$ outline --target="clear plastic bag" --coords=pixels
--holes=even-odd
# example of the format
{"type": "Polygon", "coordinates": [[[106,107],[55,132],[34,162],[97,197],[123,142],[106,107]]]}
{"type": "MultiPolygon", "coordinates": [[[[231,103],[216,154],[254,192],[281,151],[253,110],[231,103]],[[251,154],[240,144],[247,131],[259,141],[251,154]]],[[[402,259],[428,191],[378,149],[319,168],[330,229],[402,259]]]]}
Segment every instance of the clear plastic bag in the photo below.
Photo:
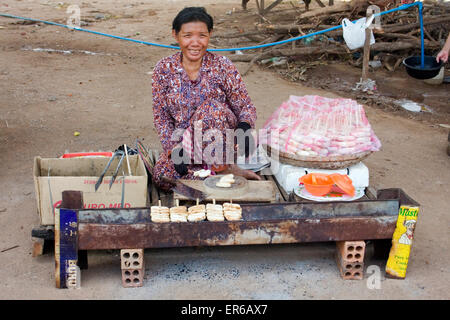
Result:
{"type": "Polygon", "coordinates": [[[335,99],[309,95],[304,97],[292,96],[277,109],[267,121],[264,126],[267,135],[262,142],[282,152],[303,157],[328,157],[357,154],[368,151],[378,151],[382,145],[373,131],[365,115],[363,107],[354,100],[341,98],[335,99]]]}

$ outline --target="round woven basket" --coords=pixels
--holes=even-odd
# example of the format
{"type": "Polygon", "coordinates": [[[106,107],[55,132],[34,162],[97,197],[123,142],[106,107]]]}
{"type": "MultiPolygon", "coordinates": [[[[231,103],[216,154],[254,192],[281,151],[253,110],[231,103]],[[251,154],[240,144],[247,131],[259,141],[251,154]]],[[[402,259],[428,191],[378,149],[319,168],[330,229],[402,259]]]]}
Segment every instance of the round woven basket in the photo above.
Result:
{"type": "Polygon", "coordinates": [[[277,154],[280,162],[283,163],[306,168],[323,169],[341,169],[346,168],[352,165],[356,164],[369,156],[373,151],[368,151],[355,154],[338,156],[326,157],[306,157],[295,155],[290,153],[280,152],[279,150],[271,148],[269,145],[262,145],[270,157],[273,158],[272,153],[277,154]]]}

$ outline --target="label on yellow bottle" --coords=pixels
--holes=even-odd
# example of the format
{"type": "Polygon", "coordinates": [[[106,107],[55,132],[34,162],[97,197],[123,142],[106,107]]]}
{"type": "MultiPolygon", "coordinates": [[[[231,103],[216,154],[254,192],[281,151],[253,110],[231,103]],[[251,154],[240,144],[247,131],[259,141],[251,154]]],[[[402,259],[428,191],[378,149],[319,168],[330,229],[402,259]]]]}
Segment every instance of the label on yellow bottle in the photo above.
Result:
{"type": "Polygon", "coordinates": [[[386,272],[387,274],[397,278],[405,278],[414,233],[419,211],[419,207],[415,206],[402,205],[399,210],[398,218],[392,241],[392,245],[386,267],[386,272]]]}

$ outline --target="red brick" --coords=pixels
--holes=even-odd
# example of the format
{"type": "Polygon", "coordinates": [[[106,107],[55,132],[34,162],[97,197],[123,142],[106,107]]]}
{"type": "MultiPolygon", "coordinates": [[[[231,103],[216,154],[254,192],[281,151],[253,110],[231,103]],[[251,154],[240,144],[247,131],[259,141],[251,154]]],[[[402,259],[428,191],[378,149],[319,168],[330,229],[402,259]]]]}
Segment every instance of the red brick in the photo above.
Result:
{"type": "Polygon", "coordinates": [[[44,250],[44,246],[45,240],[40,238],[33,238],[33,244],[32,257],[35,257],[43,255],[44,250]]]}
{"type": "Polygon", "coordinates": [[[348,262],[361,262],[361,264],[364,260],[365,248],[365,241],[338,241],[340,242],[336,242],[337,250],[337,251],[344,260],[348,262]]]}
{"type": "Polygon", "coordinates": [[[122,286],[126,288],[129,287],[142,287],[143,285],[143,281],[144,277],[145,269],[122,269],[122,286]]]}
{"type": "Polygon", "coordinates": [[[145,268],[144,263],[144,249],[122,249],[121,252],[121,269],[141,269],[145,268]]]}
{"type": "Polygon", "coordinates": [[[336,261],[342,278],[346,280],[362,280],[364,275],[364,267],[365,241],[340,241],[336,243],[336,261]]]}
{"type": "Polygon", "coordinates": [[[336,260],[341,276],[344,280],[362,280],[364,276],[364,264],[360,262],[350,262],[343,260],[337,253],[336,258],[336,260]]]}

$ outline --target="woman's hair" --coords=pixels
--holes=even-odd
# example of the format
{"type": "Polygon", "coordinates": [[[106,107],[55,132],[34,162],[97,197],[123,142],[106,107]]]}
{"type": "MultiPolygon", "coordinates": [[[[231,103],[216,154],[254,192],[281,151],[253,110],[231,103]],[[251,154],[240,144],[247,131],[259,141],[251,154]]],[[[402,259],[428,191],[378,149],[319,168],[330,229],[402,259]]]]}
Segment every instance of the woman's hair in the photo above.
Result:
{"type": "Polygon", "coordinates": [[[174,20],[173,19],[172,28],[177,34],[180,31],[183,24],[191,22],[198,22],[196,21],[204,22],[207,26],[209,32],[211,32],[213,28],[213,18],[206,12],[205,8],[201,7],[186,7],[178,13],[174,20]]]}

